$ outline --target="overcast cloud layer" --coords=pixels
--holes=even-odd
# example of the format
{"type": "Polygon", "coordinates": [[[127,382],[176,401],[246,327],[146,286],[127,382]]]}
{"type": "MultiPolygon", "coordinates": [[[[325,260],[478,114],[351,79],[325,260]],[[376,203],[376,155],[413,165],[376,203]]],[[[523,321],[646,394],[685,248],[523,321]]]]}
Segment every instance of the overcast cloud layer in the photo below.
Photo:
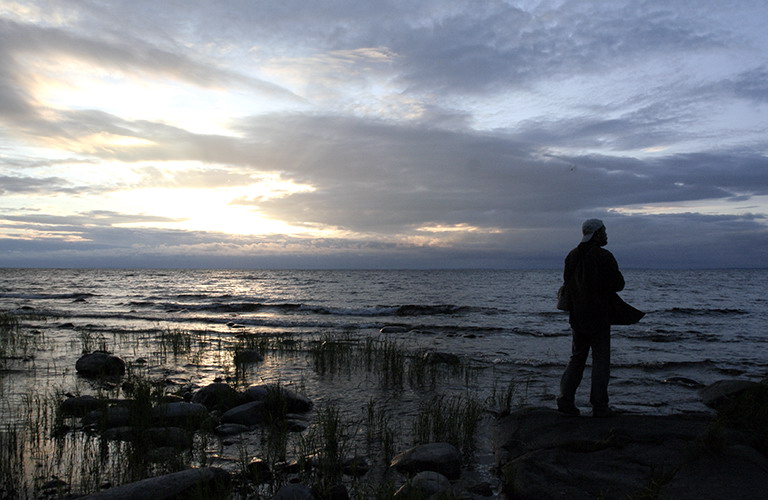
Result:
{"type": "Polygon", "coordinates": [[[699,1],[369,1],[175,1],[0,0],[0,266],[109,266],[437,268],[441,267],[556,268],[580,238],[580,222],[594,216],[607,222],[611,249],[624,267],[766,267],[768,252],[768,37],[764,28],[768,7],[764,1],[703,2],[699,1]]]}

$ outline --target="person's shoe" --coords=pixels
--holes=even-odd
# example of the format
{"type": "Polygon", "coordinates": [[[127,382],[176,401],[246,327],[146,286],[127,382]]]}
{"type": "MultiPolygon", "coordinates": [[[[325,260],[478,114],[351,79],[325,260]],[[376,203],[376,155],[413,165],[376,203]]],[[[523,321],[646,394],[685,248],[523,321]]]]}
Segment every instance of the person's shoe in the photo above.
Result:
{"type": "Polygon", "coordinates": [[[592,416],[595,418],[610,418],[618,416],[610,407],[595,407],[592,411],[592,416]]]}
{"type": "Polygon", "coordinates": [[[579,416],[581,413],[579,409],[575,406],[573,405],[567,406],[569,405],[558,405],[558,409],[557,407],[558,412],[562,413],[569,416],[579,416]]]}

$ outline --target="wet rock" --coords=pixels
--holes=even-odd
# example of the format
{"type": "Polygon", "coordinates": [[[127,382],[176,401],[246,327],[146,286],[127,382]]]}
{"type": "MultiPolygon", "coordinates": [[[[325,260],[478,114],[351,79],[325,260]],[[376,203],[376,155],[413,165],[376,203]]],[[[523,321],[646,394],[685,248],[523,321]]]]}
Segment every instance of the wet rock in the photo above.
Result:
{"type": "Polygon", "coordinates": [[[124,375],[126,366],[125,362],[119,357],[100,351],[84,355],[77,360],[76,365],[76,371],[83,376],[109,376],[124,375]]]}
{"type": "Polygon", "coordinates": [[[62,480],[56,477],[46,482],[41,485],[41,490],[48,490],[61,489],[68,488],[69,484],[62,480]]]}
{"type": "Polygon", "coordinates": [[[253,401],[235,407],[224,413],[221,417],[222,424],[238,424],[246,426],[256,425],[264,422],[267,415],[267,409],[265,403],[261,401],[253,401]]]}
{"type": "Polygon", "coordinates": [[[273,480],[273,474],[267,462],[261,458],[253,457],[246,466],[248,477],[257,484],[267,483],[273,480]]]}
{"type": "Polygon", "coordinates": [[[150,478],[116,487],[82,497],[83,500],[122,500],[137,499],[168,500],[186,498],[204,498],[211,500],[225,498],[229,488],[230,478],[227,472],[218,468],[209,467],[197,469],[190,469],[166,475],[150,478]]]}
{"type": "Polygon", "coordinates": [[[212,383],[198,390],[192,397],[191,402],[204,405],[209,410],[220,410],[225,411],[237,405],[239,394],[236,390],[229,385],[224,383],[212,383]]]}
{"type": "Polygon", "coordinates": [[[215,428],[215,433],[220,436],[231,436],[243,433],[248,432],[251,428],[246,425],[238,424],[221,424],[215,428]]]}
{"type": "Polygon", "coordinates": [[[301,484],[295,484],[288,484],[280,488],[272,498],[272,500],[315,500],[316,497],[313,495],[312,491],[308,486],[301,484]]]}
{"type": "Polygon", "coordinates": [[[82,417],[93,411],[104,408],[106,405],[106,401],[88,395],[84,396],[71,397],[63,401],[59,407],[64,415],[82,417]]]}
{"type": "Polygon", "coordinates": [[[296,393],[276,384],[264,384],[252,386],[246,389],[244,393],[246,400],[262,402],[270,406],[270,410],[275,410],[274,405],[285,405],[284,410],[288,413],[303,413],[309,411],[312,407],[312,402],[306,397],[296,393]]]}
{"type": "Polygon", "coordinates": [[[291,432],[302,432],[306,430],[309,426],[309,422],[305,419],[299,416],[295,416],[287,415],[284,423],[287,430],[291,432]]]}
{"type": "Polygon", "coordinates": [[[238,364],[258,363],[264,361],[264,356],[258,350],[252,349],[237,351],[234,356],[234,362],[238,364]]]}
{"type": "Polygon", "coordinates": [[[90,412],[82,420],[83,425],[95,425],[101,428],[109,428],[129,426],[131,416],[131,412],[128,407],[120,406],[116,406],[90,412]]]}
{"type": "Polygon", "coordinates": [[[668,384],[678,385],[691,388],[703,388],[704,384],[692,379],[685,377],[676,376],[664,379],[662,382],[668,384]]]}
{"type": "Polygon", "coordinates": [[[436,472],[429,471],[425,471],[417,474],[408,482],[401,487],[395,494],[395,498],[403,498],[407,499],[414,498],[425,498],[442,493],[447,493],[451,488],[451,484],[447,477],[436,472]]]}
{"type": "Polygon", "coordinates": [[[711,498],[737,498],[741,500],[757,500],[764,499],[768,490],[768,459],[754,449],[744,446],[730,446],[719,452],[706,452],[684,463],[669,482],[661,488],[659,498],[688,498],[692,499],[711,498]]]}
{"type": "Polygon", "coordinates": [[[191,427],[197,426],[209,415],[206,407],[200,404],[194,403],[176,402],[161,404],[152,409],[152,419],[156,422],[166,425],[176,426],[191,427]]]}
{"type": "Polygon", "coordinates": [[[460,364],[461,360],[457,355],[449,353],[441,352],[427,352],[422,354],[422,360],[428,363],[433,364],[446,364],[455,365],[460,364]]]}
{"type": "Polygon", "coordinates": [[[456,447],[448,443],[430,443],[412,448],[396,456],[392,459],[391,466],[395,468],[399,471],[408,474],[416,474],[423,471],[429,471],[438,472],[450,479],[456,479],[460,477],[461,471],[461,454],[456,447]]]}
{"type": "Polygon", "coordinates": [[[757,386],[760,383],[737,379],[730,379],[728,380],[721,380],[703,388],[699,392],[703,402],[709,407],[716,409],[726,402],[732,399],[742,392],[757,386]]]}
{"type": "Polygon", "coordinates": [[[530,408],[515,412],[497,421],[495,441],[497,464],[503,484],[502,488],[507,497],[520,499],[565,498],[577,500],[604,496],[608,491],[610,499],[636,496],[655,481],[666,481],[689,457],[694,443],[709,427],[708,417],[685,415],[641,415],[621,414],[611,419],[577,418],[564,416],[552,409],[530,408]]]}

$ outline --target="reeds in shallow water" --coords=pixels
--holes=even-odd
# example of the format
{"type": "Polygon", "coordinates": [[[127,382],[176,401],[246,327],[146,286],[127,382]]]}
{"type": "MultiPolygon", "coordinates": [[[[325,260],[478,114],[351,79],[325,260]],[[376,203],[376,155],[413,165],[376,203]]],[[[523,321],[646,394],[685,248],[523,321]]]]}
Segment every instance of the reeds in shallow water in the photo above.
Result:
{"type": "Polygon", "coordinates": [[[447,442],[452,444],[462,451],[465,455],[470,455],[475,448],[475,439],[479,420],[485,408],[481,402],[469,396],[453,396],[437,395],[422,404],[414,424],[414,433],[417,443],[425,444],[432,442],[447,442]]]}

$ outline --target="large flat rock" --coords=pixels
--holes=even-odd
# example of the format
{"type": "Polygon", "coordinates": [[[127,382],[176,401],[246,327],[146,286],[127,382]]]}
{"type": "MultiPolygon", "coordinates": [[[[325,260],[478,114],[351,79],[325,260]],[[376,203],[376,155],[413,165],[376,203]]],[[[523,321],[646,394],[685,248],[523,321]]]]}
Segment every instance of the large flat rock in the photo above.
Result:
{"type": "Polygon", "coordinates": [[[134,500],[138,499],[161,500],[179,500],[195,498],[204,498],[208,500],[216,500],[227,496],[230,481],[229,474],[224,470],[212,467],[196,469],[191,469],[143,480],[115,487],[83,497],[84,500],[134,500]]]}
{"type": "Polygon", "coordinates": [[[706,446],[701,438],[709,429],[711,416],[671,415],[665,416],[624,414],[614,418],[568,417],[550,409],[528,408],[514,413],[498,421],[495,439],[496,456],[505,495],[510,498],[529,499],[566,498],[577,500],[598,498],[615,499],[654,493],[660,498],[691,499],[710,498],[708,492],[726,488],[729,498],[754,498],[754,491],[768,491],[768,460],[755,450],[736,453],[729,447],[714,449],[706,446]],[[725,473],[715,474],[715,470],[726,471],[730,479],[725,487],[718,477],[725,473]]]}

